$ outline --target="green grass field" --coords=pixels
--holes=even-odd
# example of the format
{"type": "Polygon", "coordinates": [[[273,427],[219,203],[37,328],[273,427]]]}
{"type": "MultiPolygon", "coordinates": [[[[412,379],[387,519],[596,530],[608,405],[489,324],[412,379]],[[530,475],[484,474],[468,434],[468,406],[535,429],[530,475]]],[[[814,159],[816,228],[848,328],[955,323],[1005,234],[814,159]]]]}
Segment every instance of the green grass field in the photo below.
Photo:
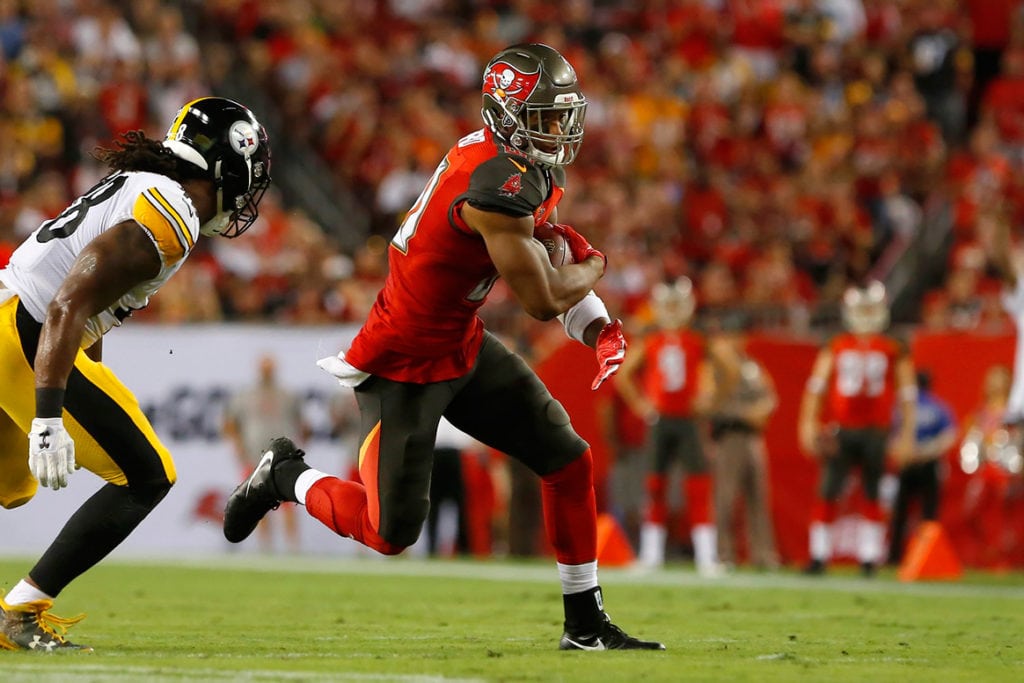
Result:
{"type": "MultiPolygon", "coordinates": [[[[841,570],[822,578],[741,573],[716,580],[700,580],[687,568],[675,567],[650,575],[602,569],[607,610],[629,633],[663,640],[669,649],[663,653],[557,652],[562,614],[556,572],[551,562],[430,561],[411,559],[363,560],[295,559],[236,556],[175,564],[108,561],[74,583],[57,602],[61,617],[87,611],[89,617],[70,631],[71,639],[95,646],[94,655],[0,652],[0,678],[4,683],[58,681],[389,681],[412,683],[451,681],[830,681],[1024,681],[1024,577],[971,575],[954,584],[902,584],[886,573],[869,581],[841,570]]],[[[0,587],[9,588],[28,568],[28,560],[0,559],[0,587]]]]}

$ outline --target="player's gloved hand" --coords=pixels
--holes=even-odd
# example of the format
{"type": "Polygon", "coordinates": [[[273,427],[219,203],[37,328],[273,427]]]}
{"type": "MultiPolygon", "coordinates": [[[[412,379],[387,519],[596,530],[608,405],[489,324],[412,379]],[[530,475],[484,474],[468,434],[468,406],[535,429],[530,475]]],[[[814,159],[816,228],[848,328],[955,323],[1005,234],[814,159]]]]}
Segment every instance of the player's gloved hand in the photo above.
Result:
{"type": "Polygon", "coordinates": [[[601,385],[606,380],[618,371],[624,359],[627,343],[622,331],[622,321],[617,319],[604,326],[600,332],[595,346],[597,358],[599,365],[599,371],[592,384],[592,390],[597,390],[601,385]]]}
{"type": "Polygon", "coordinates": [[[29,455],[28,462],[30,471],[42,486],[57,490],[67,486],[69,477],[75,470],[74,442],[66,430],[60,417],[51,418],[34,418],[29,433],[29,455]]]}
{"type": "Polygon", "coordinates": [[[605,269],[607,266],[607,258],[603,253],[596,249],[580,234],[569,225],[561,224],[552,224],[552,229],[564,237],[568,245],[573,258],[573,263],[581,263],[587,258],[591,256],[596,256],[602,259],[605,269]]]}

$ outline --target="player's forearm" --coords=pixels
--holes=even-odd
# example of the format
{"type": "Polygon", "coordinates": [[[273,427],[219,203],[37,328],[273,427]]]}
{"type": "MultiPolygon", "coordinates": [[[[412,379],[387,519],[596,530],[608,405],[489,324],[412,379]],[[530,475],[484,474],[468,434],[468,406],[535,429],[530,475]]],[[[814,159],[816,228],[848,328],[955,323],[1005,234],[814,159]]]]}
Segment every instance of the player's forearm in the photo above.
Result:
{"type": "Polygon", "coordinates": [[[921,460],[930,460],[939,457],[949,449],[953,444],[955,440],[955,433],[949,432],[944,432],[932,438],[919,443],[917,450],[921,460]]]}
{"type": "Polygon", "coordinates": [[[807,392],[804,396],[801,403],[798,415],[798,423],[801,425],[814,425],[817,421],[820,410],[820,397],[816,394],[807,392]]]}
{"type": "Polygon", "coordinates": [[[591,291],[603,274],[603,262],[597,258],[589,258],[579,264],[569,264],[555,269],[548,281],[548,291],[557,315],[568,311],[586,297],[591,291]]]}
{"type": "Polygon", "coordinates": [[[768,398],[763,398],[752,405],[747,413],[746,418],[750,423],[759,428],[763,428],[776,407],[774,399],[768,398]]]}
{"type": "Polygon", "coordinates": [[[914,443],[917,428],[916,419],[917,407],[916,400],[907,400],[902,402],[902,412],[900,422],[901,427],[899,437],[909,443],[914,443]]]}
{"type": "Polygon", "coordinates": [[[79,308],[63,305],[56,301],[50,305],[40,336],[35,362],[36,388],[54,388],[65,389],[72,368],[83,337],[88,316],[79,308]]]}
{"type": "Polygon", "coordinates": [[[651,410],[651,405],[639,390],[635,382],[633,374],[625,374],[625,367],[619,373],[615,386],[626,404],[634,414],[642,418],[647,418],[648,414],[651,410]]]}

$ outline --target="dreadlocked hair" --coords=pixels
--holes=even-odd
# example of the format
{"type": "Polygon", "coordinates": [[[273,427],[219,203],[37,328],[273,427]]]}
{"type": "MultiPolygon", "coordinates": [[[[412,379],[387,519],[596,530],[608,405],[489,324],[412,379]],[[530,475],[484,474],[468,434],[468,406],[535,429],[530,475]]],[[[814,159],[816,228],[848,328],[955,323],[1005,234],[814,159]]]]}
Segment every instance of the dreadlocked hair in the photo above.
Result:
{"type": "Polygon", "coordinates": [[[179,182],[190,179],[207,179],[207,173],[197,166],[177,156],[159,141],[147,137],[142,130],[133,130],[121,134],[120,139],[114,140],[112,148],[98,147],[93,150],[92,157],[105,164],[113,171],[137,171],[161,174],[179,182]]]}

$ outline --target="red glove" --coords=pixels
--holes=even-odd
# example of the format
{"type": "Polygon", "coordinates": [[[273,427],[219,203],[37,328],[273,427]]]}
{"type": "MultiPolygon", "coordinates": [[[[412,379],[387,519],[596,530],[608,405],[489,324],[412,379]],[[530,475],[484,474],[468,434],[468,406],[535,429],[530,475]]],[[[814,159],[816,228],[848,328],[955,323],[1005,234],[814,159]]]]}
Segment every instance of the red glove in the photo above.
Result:
{"type": "Polygon", "coordinates": [[[565,224],[552,224],[551,226],[554,231],[563,236],[568,245],[573,258],[573,263],[581,263],[587,258],[591,256],[598,256],[603,260],[605,269],[607,266],[607,258],[603,253],[596,249],[580,234],[570,226],[565,224]]]}
{"type": "Polygon", "coordinates": [[[604,326],[600,332],[595,346],[597,359],[599,364],[599,371],[592,384],[592,390],[597,390],[603,382],[618,371],[623,360],[627,346],[626,340],[623,334],[621,320],[616,319],[604,326]]]}

